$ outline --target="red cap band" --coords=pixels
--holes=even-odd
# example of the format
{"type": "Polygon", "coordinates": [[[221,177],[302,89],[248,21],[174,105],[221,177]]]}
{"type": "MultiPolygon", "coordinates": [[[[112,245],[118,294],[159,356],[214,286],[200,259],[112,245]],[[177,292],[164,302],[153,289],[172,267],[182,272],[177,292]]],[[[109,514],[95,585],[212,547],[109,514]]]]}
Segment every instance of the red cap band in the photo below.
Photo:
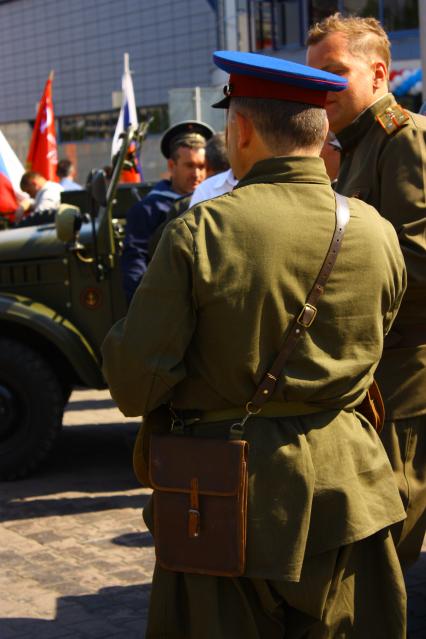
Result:
{"type": "Polygon", "coordinates": [[[247,97],[273,99],[310,104],[321,107],[325,106],[328,91],[311,89],[303,87],[299,87],[281,82],[267,80],[252,76],[231,73],[228,86],[227,97],[247,97]]]}

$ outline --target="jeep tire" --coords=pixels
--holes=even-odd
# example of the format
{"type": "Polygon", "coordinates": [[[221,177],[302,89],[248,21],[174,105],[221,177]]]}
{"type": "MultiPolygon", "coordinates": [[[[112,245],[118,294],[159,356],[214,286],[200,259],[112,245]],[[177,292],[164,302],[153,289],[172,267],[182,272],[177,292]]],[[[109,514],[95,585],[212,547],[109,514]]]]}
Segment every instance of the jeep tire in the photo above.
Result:
{"type": "Polygon", "coordinates": [[[64,404],[63,391],[60,383],[51,367],[40,354],[29,346],[13,339],[0,338],[0,478],[9,480],[25,476],[39,465],[52,448],[61,428],[64,404]]]}

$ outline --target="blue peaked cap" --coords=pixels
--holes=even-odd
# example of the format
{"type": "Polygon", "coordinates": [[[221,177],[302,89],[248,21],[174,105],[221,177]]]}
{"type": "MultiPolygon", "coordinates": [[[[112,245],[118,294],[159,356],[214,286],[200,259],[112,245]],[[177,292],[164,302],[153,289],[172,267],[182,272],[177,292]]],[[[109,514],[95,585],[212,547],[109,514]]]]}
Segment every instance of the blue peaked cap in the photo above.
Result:
{"type": "Polygon", "coordinates": [[[348,83],[346,78],[305,65],[270,56],[238,51],[216,51],[213,55],[213,61],[220,68],[230,74],[229,84],[224,88],[225,98],[212,106],[220,108],[228,108],[230,97],[250,97],[278,99],[305,103],[323,107],[325,103],[327,91],[340,91],[347,88],[348,83]]]}

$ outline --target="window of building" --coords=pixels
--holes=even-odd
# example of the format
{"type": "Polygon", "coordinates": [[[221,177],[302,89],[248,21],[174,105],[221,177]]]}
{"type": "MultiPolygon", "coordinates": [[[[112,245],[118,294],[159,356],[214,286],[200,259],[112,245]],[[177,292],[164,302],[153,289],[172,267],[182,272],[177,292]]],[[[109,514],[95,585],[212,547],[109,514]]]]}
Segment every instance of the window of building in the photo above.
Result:
{"type": "Polygon", "coordinates": [[[250,0],[250,10],[254,21],[255,41],[256,50],[278,49],[282,47],[300,45],[302,40],[303,32],[303,7],[298,0],[250,0]]]}
{"type": "Polygon", "coordinates": [[[308,6],[309,24],[311,25],[322,20],[324,18],[340,10],[340,4],[338,0],[311,0],[308,2],[308,6]]]}
{"type": "Polygon", "coordinates": [[[418,29],[418,0],[247,0],[248,13],[252,26],[252,35],[251,46],[254,51],[271,50],[295,46],[303,46],[307,27],[338,11],[345,15],[371,16],[378,18],[388,32],[394,32],[412,29],[418,29]]]}
{"type": "Polygon", "coordinates": [[[339,8],[344,14],[352,14],[365,17],[370,16],[375,17],[380,20],[386,30],[390,32],[413,29],[418,29],[418,0],[341,0],[339,8]]]}
{"type": "MultiPolygon", "coordinates": [[[[112,139],[116,127],[119,114],[119,109],[106,112],[86,114],[60,117],[58,121],[60,142],[80,141],[95,139],[112,139]]],[[[153,117],[149,130],[150,133],[160,133],[166,130],[169,125],[168,105],[161,105],[150,107],[138,107],[138,120],[141,122],[151,116],[153,117]]]]}
{"type": "Polygon", "coordinates": [[[389,31],[395,31],[411,29],[418,29],[419,25],[419,19],[418,0],[382,0],[383,4],[383,18],[382,18],[385,29],[389,31]]]}

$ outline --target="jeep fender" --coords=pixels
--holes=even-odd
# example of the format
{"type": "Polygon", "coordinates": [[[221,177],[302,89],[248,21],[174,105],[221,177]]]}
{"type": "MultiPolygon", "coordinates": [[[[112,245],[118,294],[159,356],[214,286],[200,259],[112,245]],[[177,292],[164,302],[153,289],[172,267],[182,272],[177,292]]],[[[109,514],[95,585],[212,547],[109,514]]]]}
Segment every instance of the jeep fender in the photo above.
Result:
{"type": "Polygon", "coordinates": [[[2,294],[0,298],[0,321],[27,329],[33,333],[36,340],[37,334],[49,343],[53,344],[68,362],[82,383],[92,388],[102,388],[106,386],[102,375],[99,358],[83,334],[69,321],[54,310],[45,305],[25,297],[16,295],[2,294]]]}

